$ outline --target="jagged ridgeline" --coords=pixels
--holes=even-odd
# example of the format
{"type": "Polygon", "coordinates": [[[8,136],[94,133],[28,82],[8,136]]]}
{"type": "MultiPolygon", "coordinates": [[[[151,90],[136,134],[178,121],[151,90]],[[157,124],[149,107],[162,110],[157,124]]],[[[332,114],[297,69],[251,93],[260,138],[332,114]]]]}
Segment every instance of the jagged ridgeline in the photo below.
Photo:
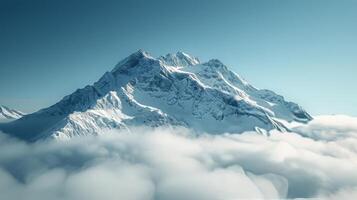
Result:
{"type": "Polygon", "coordinates": [[[23,112],[10,108],[6,106],[0,105],[0,120],[9,120],[18,119],[25,115],[23,112]]]}
{"type": "Polygon", "coordinates": [[[3,131],[14,136],[31,141],[44,138],[51,138],[64,139],[84,135],[96,135],[103,130],[110,129],[129,129],[134,126],[150,126],[154,127],[171,125],[187,127],[196,131],[212,134],[233,133],[241,133],[245,131],[267,131],[273,129],[284,131],[286,127],[281,123],[295,121],[304,123],[312,120],[311,116],[298,105],[287,101],[281,96],[271,91],[257,89],[248,83],[217,59],[201,63],[199,59],[182,52],[154,58],[145,51],[139,50],[118,63],[113,70],[104,74],[96,83],[77,90],[54,105],[23,117],[13,122],[1,125],[3,131]]]}

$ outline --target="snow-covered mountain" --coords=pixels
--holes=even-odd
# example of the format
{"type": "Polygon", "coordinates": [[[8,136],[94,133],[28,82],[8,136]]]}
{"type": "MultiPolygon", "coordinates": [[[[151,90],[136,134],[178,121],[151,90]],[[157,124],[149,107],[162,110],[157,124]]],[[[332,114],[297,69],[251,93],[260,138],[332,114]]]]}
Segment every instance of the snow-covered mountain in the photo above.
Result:
{"type": "Polygon", "coordinates": [[[0,105],[0,121],[7,120],[19,119],[20,118],[25,114],[17,110],[6,107],[7,106],[0,105]]]}
{"type": "Polygon", "coordinates": [[[257,89],[248,83],[217,59],[201,63],[199,59],[182,52],[154,58],[146,52],[139,50],[118,63],[113,70],[104,74],[98,81],[93,84],[77,90],[54,105],[2,126],[1,129],[15,136],[29,140],[35,140],[41,138],[70,138],[74,136],[89,135],[95,135],[106,129],[128,129],[132,126],[158,126],[173,125],[189,127],[199,132],[204,132],[215,134],[230,132],[239,133],[252,130],[261,131],[274,129],[285,130],[286,128],[281,121],[290,121],[307,122],[313,118],[298,105],[287,101],[281,96],[271,91],[257,89]]]}

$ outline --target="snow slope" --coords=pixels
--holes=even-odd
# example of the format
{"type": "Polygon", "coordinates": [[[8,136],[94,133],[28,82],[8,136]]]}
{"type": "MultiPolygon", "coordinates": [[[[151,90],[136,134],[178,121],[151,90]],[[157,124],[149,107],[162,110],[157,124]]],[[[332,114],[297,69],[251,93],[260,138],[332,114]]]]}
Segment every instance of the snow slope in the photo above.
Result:
{"type": "Polygon", "coordinates": [[[269,90],[262,90],[255,88],[229,69],[223,63],[216,59],[201,63],[199,59],[182,52],[154,58],[145,51],[139,50],[118,63],[113,70],[104,74],[96,83],[77,90],[52,106],[46,108],[0,127],[3,131],[23,139],[32,140],[43,138],[55,138],[64,139],[82,135],[98,135],[105,129],[128,129],[132,126],[163,126],[170,125],[185,126],[200,132],[215,134],[230,132],[238,133],[246,131],[254,131],[264,132],[272,129],[285,130],[286,128],[280,121],[288,121],[307,122],[311,120],[311,116],[298,105],[287,101],[281,96],[269,90]]]}
{"type": "Polygon", "coordinates": [[[20,118],[25,114],[21,112],[14,109],[11,109],[5,106],[0,105],[0,121],[4,121],[16,119],[20,118]]]}

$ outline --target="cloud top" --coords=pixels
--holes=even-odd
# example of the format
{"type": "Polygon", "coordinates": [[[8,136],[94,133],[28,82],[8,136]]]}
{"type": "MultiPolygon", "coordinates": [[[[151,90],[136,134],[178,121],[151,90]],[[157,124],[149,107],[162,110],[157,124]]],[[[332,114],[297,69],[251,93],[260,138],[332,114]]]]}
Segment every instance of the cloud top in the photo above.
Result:
{"type": "Polygon", "coordinates": [[[288,133],[272,132],[270,137],[251,132],[242,134],[208,135],[193,135],[189,130],[180,128],[152,129],[137,128],[132,133],[120,132],[111,132],[102,136],[77,138],[69,141],[50,141],[27,144],[2,135],[0,139],[0,199],[63,199],[68,200],[83,199],[184,199],[263,199],[304,198],[341,199],[355,198],[357,193],[357,137],[357,119],[345,116],[324,116],[315,118],[310,124],[293,128],[298,133],[288,133]]]}

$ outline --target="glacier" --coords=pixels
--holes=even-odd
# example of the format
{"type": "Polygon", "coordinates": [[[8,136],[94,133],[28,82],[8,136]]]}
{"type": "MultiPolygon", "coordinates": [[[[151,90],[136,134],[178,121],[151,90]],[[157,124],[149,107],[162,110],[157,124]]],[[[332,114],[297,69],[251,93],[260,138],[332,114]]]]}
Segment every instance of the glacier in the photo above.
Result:
{"type": "Polygon", "coordinates": [[[118,129],[125,129],[130,131],[130,127],[139,126],[148,126],[152,127],[165,126],[181,126],[189,128],[199,133],[202,132],[212,134],[235,133],[241,133],[245,131],[256,131],[264,134],[273,129],[284,131],[289,131],[284,122],[293,122],[306,123],[313,119],[302,107],[295,103],[287,101],[281,96],[269,90],[255,88],[217,59],[212,59],[206,62],[202,62],[197,58],[181,51],[156,58],[143,50],[139,50],[119,62],[112,71],[106,72],[98,81],[93,84],[77,90],[50,107],[42,109],[12,122],[0,125],[0,130],[13,136],[29,141],[51,138],[56,139],[68,139],[76,136],[101,134],[103,130],[118,129]]]}

